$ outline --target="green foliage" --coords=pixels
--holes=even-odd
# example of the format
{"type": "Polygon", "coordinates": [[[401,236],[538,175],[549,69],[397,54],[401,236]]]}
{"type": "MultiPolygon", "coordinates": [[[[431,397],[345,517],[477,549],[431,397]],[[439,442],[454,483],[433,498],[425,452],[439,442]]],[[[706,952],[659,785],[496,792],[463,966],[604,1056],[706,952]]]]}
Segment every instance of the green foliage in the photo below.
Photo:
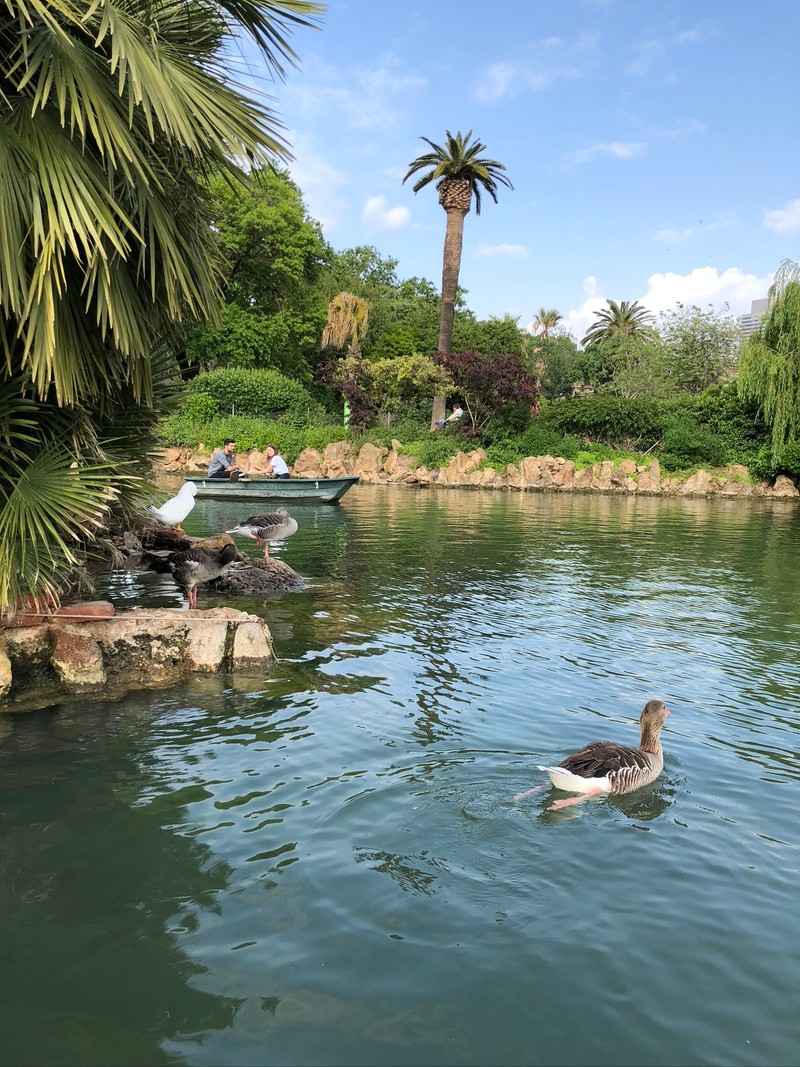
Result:
{"type": "Polygon", "coordinates": [[[749,338],[741,353],[739,385],[742,396],[755,402],[771,430],[772,458],[777,465],[786,446],[800,436],[800,264],[787,260],[781,265],[770,291],[770,300],[760,333],[749,338]]]}
{"type": "Polygon", "coordinates": [[[429,469],[446,466],[458,450],[467,451],[475,447],[475,442],[456,432],[447,431],[430,433],[425,436],[404,445],[404,452],[414,457],[418,463],[423,464],[429,469]]]}
{"type": "Polygon", "coordinates": [[[423,397],[429,398],[439,393],[446,395],[453,391],[454,385],[452,379],[448,373],[430,357],[415,353],[411,355],[374,361],[370,365],[373,395],[376,406],[382,409],[407,403],[423,397]]]}
{"type": "Polygon", "coordinates": [[[523,435],[520,441],[520,452],[522,457],[551,455],[568,459],[575,457],[581,448],[582,443],[579,437],[568,434],[564,435],[544,423],[541,418],[537,418],[523,435]]]}
{"type": "Polygon", "coordinates": [[[320,406],[299,383],[273,370],[252,370],[233,369],[214,371],[197,376],[187,386],[192,394],[208,396],[216,405],[216,410],[221,413],[268,418],[291,418],[296,424],[303,425],[319,419],[321,412],[320,406]]]}
{"type": "Polygon", "coordinates": [[[634,442],[636,447],[649,447],[658,441],[662,433],[663,421],[662,409],[656,400],[642,398],[626,399],[605,395],[597,395],[560,400],[550,404],[539,420],[545,420],[548,426],[564,434],[575,434],[613,444],[634,442]]]}
{"type": "Polygon", "coordinates": [[[539,376],[541,390],[549,398],[571,396],[573,384],[584,379],[582,355],[571,337],[563,335],[552,337],[537,336],[529,338],[526,345],[525,353],[529,368],[539,376]]]}
{"type": "Polygon", "coordinates": [[[208,421],[220,414],[220,405],[213,397],[205,393],[197,393],[186,397],[182,407],[182,414],[192,421],[208,421]]]}
{"type": "Polygon", "coordinates": [[[266,420],[252,417],[234,416],[204,420],[193,419],[184,414],[166,417],[159,425],[159,434],[164,445],[196,449],[202,444],[208,452],[220,447],[224,439],[229,437],[235,439],[237,452],[248,452],[255,449],[263,451],[269,443],[278,444],[287,462],[292,463],[303,449],[310,447],[322,449],[328,444],[342,439],[348,435],[340,425],[319,423],[301,428],[286,419],[266,420]]]}
{"type": "Polygon", "coordinates": [[[695,305],[687,307],[679,302],[676,310],[662,313],[660,317],[659,332],[667,348],[667,363],[669,378],[675,389],[693,394],[697,394],[732,377],[735,373],[741,336],[739,324],[729,315],[716,313],[711,305],[704,311],[695,305]]]}
{"type": "Polygon", "coordinates": [[[595,312],[593,322],[581,342],[584,347],[591,347],[613,337],[625,337],[644,340],[653,340],[654,330],[652,324],[654,315],[636,301],[632,302],[624,301],[618,303],[613,300],[606,300],[607,307],[595,312]]]}
{"type": "Polygon", "coordinates": [[[724,440],[689,415],[675,414],[667,421],[659,460],[666,469],[672,471],[680,470],[703,463],[713,466],[722,466],[727,460],[727,451],[724,440]]]}

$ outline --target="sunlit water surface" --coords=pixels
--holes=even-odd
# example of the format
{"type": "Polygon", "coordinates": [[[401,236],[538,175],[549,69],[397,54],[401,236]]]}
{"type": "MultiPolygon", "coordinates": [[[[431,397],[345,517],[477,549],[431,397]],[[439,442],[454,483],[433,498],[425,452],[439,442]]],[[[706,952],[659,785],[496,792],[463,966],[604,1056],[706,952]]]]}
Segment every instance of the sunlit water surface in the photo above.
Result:
{"type": "MultiPolygon", "coordinates": [[[[32,1064],[656,1064],[790,1064],[798,1057],[798,898],[800,511],[795,505],[377,488],[352,490],[339,506],[296,506],[300,530],[274,552],[308,579],[306,591],[276,599],[227,601],[265,616],[280,662],[269,677],[195,677],[179,689],[134,694],[118,702],[64,706],[0,722],[3,825],[0,877],[2,1062],[32,1064]],[[665,770],[658,784],[621,799],[602,798],[553,814],[550,785],[517,802],[514,795],[544,782],[536,764],[553,762],[591,739],[637,742],[637,715],[649,697],[662,698],[673,713],[664,732],[665,770]]],[[[181,607],[181,597],[163,576],[118,573],[108,591],[115,602],[181,607]]],[[[190,533],[217,532],[243,517],[241,506],[200,502],[185,525],[190,533]]],[[[201,588],[200,607],[223,602],[201,588]]]]}

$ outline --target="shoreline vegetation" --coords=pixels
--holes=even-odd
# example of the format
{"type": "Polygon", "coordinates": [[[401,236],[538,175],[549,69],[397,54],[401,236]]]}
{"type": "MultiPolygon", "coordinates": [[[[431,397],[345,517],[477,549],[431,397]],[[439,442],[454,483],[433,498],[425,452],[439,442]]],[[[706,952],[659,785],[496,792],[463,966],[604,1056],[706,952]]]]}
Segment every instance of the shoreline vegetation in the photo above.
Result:
{"type": "MultiPolygon", "coordinates": [[[[708,496],[800,499],[800,491],[794,479],[784,475],[753,481],[746,466],[739,464],[664,474],[657,459],[641,462],[630,459],[606,460],[581,467],[576,461],[548,455],[524,458],[501,469],[490,464],[487,451],[480,447],[469,451],[457,450],[441,467],[429,467],[420,462],[395,439],[389,447],[365,442],[356,451],[349,441],[339,440],[320,448],[306,447],[289,467],[294,478],[358,476],[364,483],[564,492],[635,493],[658,496],[708,496]]],[[[154,472],[198,476],[206,471],[211,455],[203,448],[169,447],[154,454],[154,472]]],[[[258,477],[268,462],[266,454],[256,449],[236,455],[241,465],[258,477]]]]}

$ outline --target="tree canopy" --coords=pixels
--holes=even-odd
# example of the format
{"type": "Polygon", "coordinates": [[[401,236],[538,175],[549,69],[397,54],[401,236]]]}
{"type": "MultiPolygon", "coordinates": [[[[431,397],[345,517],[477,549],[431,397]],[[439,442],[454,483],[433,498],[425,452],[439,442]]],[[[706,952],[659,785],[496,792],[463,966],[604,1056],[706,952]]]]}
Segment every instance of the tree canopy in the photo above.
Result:
{"type": "Polygon", "coordinates": [[[771,429],[773,460],[779,461],[787,445],[800,437],[800,264],[786,259],[778,270],[769,294],[769,302],[759,333],[750,337],[744,347],[740,363],[739,388],[743,397],[754,401],[771,429]]]}

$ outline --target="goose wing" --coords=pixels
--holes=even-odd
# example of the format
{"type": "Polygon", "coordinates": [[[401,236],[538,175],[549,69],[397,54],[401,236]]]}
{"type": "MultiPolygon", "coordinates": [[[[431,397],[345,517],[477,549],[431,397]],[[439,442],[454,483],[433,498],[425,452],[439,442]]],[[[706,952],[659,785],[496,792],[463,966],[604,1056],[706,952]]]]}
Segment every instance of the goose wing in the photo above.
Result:
{"type": "Polygon", "coordinates": [[[653,769],[648,754],[637,748],[633,748],[608,741],[601,741],[588,744],[562,761],[559,765],[578,777],[587,778],[601,778],[618,775],[623,771],[648,772],[653,769]]]}

